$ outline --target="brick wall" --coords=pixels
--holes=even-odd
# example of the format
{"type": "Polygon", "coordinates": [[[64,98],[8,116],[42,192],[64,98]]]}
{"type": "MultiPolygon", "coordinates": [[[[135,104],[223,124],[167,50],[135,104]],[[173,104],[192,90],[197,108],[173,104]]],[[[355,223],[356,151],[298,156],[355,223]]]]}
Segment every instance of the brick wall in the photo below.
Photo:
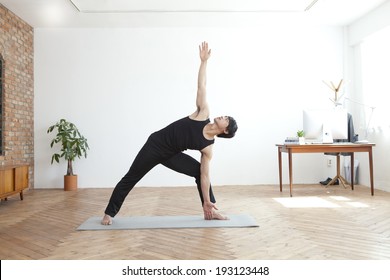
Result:
{"type": "Polygon", "coordinates": [[[33,187],[34,167],[34,108],[33,104],[34,98],[34,80],[33,33],[33,28],[2,5],[0,3],[0,52],[4,62],[3,101],[3,113],[2,117],[3,127],[3,153],[0,157],[1,165],[10,165],[26,163],[30,165],[30,187],[33,187]]]}

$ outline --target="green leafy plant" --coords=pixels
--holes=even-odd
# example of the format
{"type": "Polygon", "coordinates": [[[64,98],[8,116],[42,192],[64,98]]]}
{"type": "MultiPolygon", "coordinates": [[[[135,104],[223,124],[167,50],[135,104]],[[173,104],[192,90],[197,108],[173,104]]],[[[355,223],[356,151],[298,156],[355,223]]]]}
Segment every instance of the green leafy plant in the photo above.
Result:
{"type": "Polygon", "coordinates": [[[82,136],[77,128],[73,123],[69,122],[64,119],[62,119],[55,124],[49,127],[46,133],[50,133],[56,129],[57,131],[56,137],[52,140],[50,145],[52,149],[55,144],[60,143],[61,149],[59,153],[54,153],[52,156],[51,163],[52,165],[55,160],[58,164],[61,157],[68,161],[67,171],[67,175],[73,175],[73,167],[72,163],[77,157],[79,158],[83,156],[86,158],[87,156],[87,151],[89,148],[86,137],[82,136]]]}
{"type": "Polygon", "coordinates": [[[297,130],[297,136],[300,137],[304,137],[305,134],[303,130],[299,130],[298,132],[297,130]]]}

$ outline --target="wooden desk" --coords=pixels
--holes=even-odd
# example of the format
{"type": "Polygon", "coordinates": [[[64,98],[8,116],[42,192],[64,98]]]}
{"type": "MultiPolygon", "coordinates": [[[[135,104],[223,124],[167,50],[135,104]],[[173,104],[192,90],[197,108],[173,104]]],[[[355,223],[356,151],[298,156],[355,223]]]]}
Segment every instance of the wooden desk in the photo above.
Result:
{"type": "Polygon", "coordinates": [[[371,195],[374,195],[373,165],[372,147],[376,145],[371,143],[365,144],[339,143],[334,144],[311,144],[299,145],[293,144],[289,145],[277,144],[278,150],[279,174],[280,191],[282,192],[282,152],[288,153],[289,170],[290,192],[290,196],[292,196],[293,173],[292,172],[292,153],[351,153],[351,189],[354,190],[354,152],[368,152],[369,160],[371,195]]]}

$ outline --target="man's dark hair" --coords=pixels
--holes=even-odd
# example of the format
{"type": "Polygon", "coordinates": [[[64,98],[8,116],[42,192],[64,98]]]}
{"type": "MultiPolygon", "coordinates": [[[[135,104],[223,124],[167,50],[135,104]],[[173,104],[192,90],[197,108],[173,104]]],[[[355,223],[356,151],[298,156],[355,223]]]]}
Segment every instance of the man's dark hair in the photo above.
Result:
{"type": "Polygon", "coordinates": [[[234,118],[229,116],[228,118],[229,120],[229,124],[227,128],[228,133],[222,133],[218,135],[217,136],[217,137],[224,138],[230,138],[234,137],[236,132],[238,128],[237,123],[234,118]]]}

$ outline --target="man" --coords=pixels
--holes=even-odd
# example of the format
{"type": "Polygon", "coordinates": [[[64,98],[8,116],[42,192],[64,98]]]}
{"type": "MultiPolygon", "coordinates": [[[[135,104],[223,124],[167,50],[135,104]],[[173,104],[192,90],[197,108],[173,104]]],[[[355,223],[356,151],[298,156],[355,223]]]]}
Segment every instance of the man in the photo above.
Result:
{"type": "Polygon", "coordinates": [[[101,223],[104,225],[108,225],[112,224],[112,219],[119,211],[125,198],[139,180],[158,164],[162,164],[171,169],[195,178],[203,208],[204,216],[205,220],[218,219],[228,219],[217,212],[216,213],[215,199],[210,184],[209,169],[210,161],[212,157],[212,150],[214,142],[214,137],[231,138],[235,135],[237,128],[236,121],[231,117],[224,116],[215,118],[213,123],[210,123],[209,116],[209,109],[206,98],[206,73],[207,63],[211,53],[207,43],[203,42],[199,48],[199,53],[201,61],[198,76],[198,86],[196,100],[196,111],[190,115],[177,121],[158,131],[150,135],[147,141],[139,152],[130,168],[128,172],[116,186],[112,194],[101,223]],[[201,154],[201,158],[200,163],[182,151],[187,149],[199,150],[201,154]]]}

